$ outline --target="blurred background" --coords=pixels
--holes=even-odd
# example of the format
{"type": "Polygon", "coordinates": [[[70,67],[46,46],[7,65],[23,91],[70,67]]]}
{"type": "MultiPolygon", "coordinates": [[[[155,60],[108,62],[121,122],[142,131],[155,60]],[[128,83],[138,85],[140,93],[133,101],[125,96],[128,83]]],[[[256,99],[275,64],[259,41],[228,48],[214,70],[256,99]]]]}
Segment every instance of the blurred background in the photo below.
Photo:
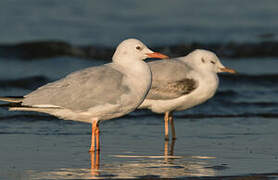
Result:
{"type": "Polygon", "coordinates": [[[114,46],[124,39],[130,37],[136,37],[143,40],[146,44],[153,45],[171,45],[179,43],[200,42],[204,43],[213,42],[257,42],[267,38],[271,40],[276,37],[276,33],[278,29],[277,16],[277,5],[275,0],[271,0],[265,1],[255,0],[251,2],[236,0],[232,1],[226,0],[212,0],[208,1],[196,0],[183,1],[179,0],[168,1],[164,0],[160,1],[157,0],[151,1],[144,0],[140,1],[104,1],[84,0],[79,2],[75,1],[67,1],[63,0],[59,1],[52,0],[44,1],[29,0],[24,2],[22,1],[11,0],[1,2],[1,17],[0,21],[1,29],[1,33],[0,38],[2,43],[14,43],[38,40],[59,40],[79,45],[97,45],[114,46]]]}
{"type": "MultiPolygon", "coordinates": [[[[58,79],[76,70],[109,62],[117,45],[126,38],[138,38],[152,49],[167,54],[172,57],[183,56],[198,47],[214,51],[225,65],[238,71],[237,75],[220,74],[220,86],[216,96],[204,104],[186,111],[176,112],[176,122],[178,139],[175,145],[175,154],[183,158],[169,162],[159,159],[144,158],[134,159],[117,158],[116,154],[143,155],[163,155],[163,123],[162,116],[146,111],[138,111],[124,117],[102,123],[102,131],[103,149],[101,159],[102,171],[97,176],[104,175],[114,177],[144,177],[148,175],[155,177],[216,176],[224,176],[260,173],[262,176],[277,175],[278,169],[277,139],[278,95],[278,36],[278,2],[274,0],[263,1],[259,0],[246,1],[238,0],[212,0],[208,1],[198,0],[163,0],[107,1],[85,0],[80,1],[58,0],[32,0],[24,1],[10,0],[0,2],[0,96],[21,96],[47,83],[58,79]],[[212,157],[197,159],[193,157],[212,157]],[[131,166],[134,171],[130,171],[131,166]]],[[[30,175],[40,179],[52,173],[53,177],[66,178],[60,173],[61,169],[72,177],[88,176],[87,170],[89,162],[87,151],[90,140],[90,125],[62,120],[50,116],[34,113],[10,112],[0,108],[0,176],[6,179],[23,178],[29,179],[30,175]]]]}

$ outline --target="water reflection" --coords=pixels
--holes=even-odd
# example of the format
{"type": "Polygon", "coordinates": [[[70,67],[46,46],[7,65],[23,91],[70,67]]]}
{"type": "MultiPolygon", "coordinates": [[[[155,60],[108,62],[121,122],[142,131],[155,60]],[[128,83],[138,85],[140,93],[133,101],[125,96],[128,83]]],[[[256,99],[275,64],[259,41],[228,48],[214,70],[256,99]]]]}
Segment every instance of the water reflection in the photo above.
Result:
{"type": "Polygon", "coordinates": [[[167,140],[164,141],[164,152],[165,160],[166,160],[168,156],[173,156],[174,155],[174,151],[175,141],[177,140],[173,139],[172,139],[170,147],[170,150],[169,147],[169,141],[167,140]]]}
{"type": "Polygon", "coordinates": [[[99,171],[100,161],[100,151],[95,151],[97,152],[88,152],[90,153],[91,167],[91,174],[94,178],[94,176],[98,176],[100,175],[99,171]]]}
{"type": "Polygon", "coordinates": [[[193,176],[215,176],[216,174],[215,170],[211,168],[207,168],[209,165],[207,160],[213,157],[182,156],[175,156],[174,151],[175,141],[164,141],[164,155],[160,156],[150,156],[128,155],[105,155],[111,157],[109,161],[107,160],[100,165],[100,152],[90,153],[90,168],[86,169],[68,168],[64,168],[58,169],[51,171],[42,172],[28,171],[29,176],[33,179],[91,179],[114,178],[129,178],[156,177],[161,178],[193,176]]]}

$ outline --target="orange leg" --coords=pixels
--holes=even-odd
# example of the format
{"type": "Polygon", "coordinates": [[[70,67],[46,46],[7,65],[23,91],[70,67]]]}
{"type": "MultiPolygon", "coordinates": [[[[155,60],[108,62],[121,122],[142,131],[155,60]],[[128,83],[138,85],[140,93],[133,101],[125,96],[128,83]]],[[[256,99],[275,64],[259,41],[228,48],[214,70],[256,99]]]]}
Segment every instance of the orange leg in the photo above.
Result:
{"type": "Polygon", "coordinates": [[[100,137],[99,125],[97,121],[96,126],[95,132],[96,136],[96,151],[100,151],[100,140],[99,135],[100,137]]]}
{"type": "Polygon", "coordinates": [[[95,154],[95,152],[90,152],[91,160],[91,175],[95,176],[99,175],[99,170],[98,172],[99,168],[99,158],[100,154],[98,150],[95,154]]]}
{"type": "Polygon", "coordinates": [[[169,133],[168,128],[169,130],[168,126],[169,122],[168,124],[169,120],[169,112],[166,112],[164,117],[165,125],[165,140],[169,140],[169,136],[168,133],[169,135],[168,131],[169,133]]]}
{"type": "Polygon", "coordinates": [[[169,113],[169,118],[171,126],[172,135],[172,139],[175,140],[176,138],[175,128],[174,123],[173,114],[171,113],[169,113]]]}
{"type": "Polygon", "coordinates": [[[168,156],[169,152],[168,151],[169,148],[168,147],[169,141],[164,141],[164,156],[168,156]]]}
{"type": "Polygon", "coordinates": [[[173,156],[174,154],[174,153],[175,139],[172,139],[171,146],[170,150],[169,155],[173,156]]]}
{"type": "Polygon", "coordinates": [[[95,152],[96,149],[98,152],[99,148],[99,127],[98,122],[99,122],[98,120],[94,120],[92,123],[92,131],[91,142],[91,146],[89,151],[91,152],[95,152]]]}
{"type": "Polygon", "coordinates": [[[169,141],[167,140],[165,140],[164,143],[164,160],[167,161],[168,161],[168,156],[169,154],[168,149],[168,145],[169,141]]]}
{"type": "Polygon", "coordinates": [[[93,122],[92,124],[92,129],[91,142],[91,146],[89,151],[92,152],[96,151],[95,150],[95,127],[93,122]]]}

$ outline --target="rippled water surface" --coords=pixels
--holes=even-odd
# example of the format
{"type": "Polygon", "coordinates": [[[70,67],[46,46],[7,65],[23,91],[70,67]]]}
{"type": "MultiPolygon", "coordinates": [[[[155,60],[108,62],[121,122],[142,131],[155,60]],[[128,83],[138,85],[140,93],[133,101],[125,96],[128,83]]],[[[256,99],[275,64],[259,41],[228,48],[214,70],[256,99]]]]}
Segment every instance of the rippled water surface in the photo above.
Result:
{"type": "MultiPolygon", "coordinates": [[[[219,89],[215,97],[204,104],[189,110],[175,113],[175,122],[178,139],[174,142],[165,143],[163,137],[163,116],[146,111],[137,111],[118,119],[102,122],[101,127],[101,149],[99,165],[99,169],[92,169],[90,153],[88,153],[91,129],[90,125],[81,123],[61,120],[50,116],[25,112],[9,112],[4,109],[0,109],[0,134],[1,150],[0,175],[4,177],[36,178],[46,179],[51,178],[87,178],[100,177],[104,178],[135,177],[154,177],[223,176],[274,173],[278,171],[278,157],[276,140],[278,136],[277,129],[278,123],[277,119],[278,89],[276,85],[278,77],[273,67],[278,65],[278,61],[271,58],[239,60],[222,59],[223,63],[239,70],[238,75],[221,75],[219,89]],[[266,68],[254,70],[248,68],[250,60],[266,66],[266,68]],[[164,157],[165,153],[170,155],[164,157]]],[[[101,63],[103,61],[92,61],[69,58],[55,58],[46,60],[22,62],[18,60],[10,60],[1,67],[1,76],[7,86],[0,88],[1,95],[22,95],[49,81],[57,79],[74,70],[101,63]],[[24,86],[13,82],[18,79],[26,77],[24,86]],[[25,72],[21,69],[21,65],[25,67],[25,72]],[[42,67],[38,68],[41,63],[42,67]]]]}
{"type": "MultiPolygon", "coordinates": [[[[126,116],[101,123],[101,151],[99,156],[88,153],[91,133],[91,125],[70,121],[64,121],[48,115],[29,112],[10,112],[1,107],[0,112],[0,179],[83,179],[106,178],[174,178],[195,177],[194,179],[209,177],[217,178],[244,177],[269,179],[278,177],[278,128],[278,60],[274,57],[232,58],[234,59],[220,57],[223,64],[238,71],[237,75],[221,74],[219,88],[215,96],[207,102],[189,110],[175,113],[175,121],[177,141],[164,142],[164,126],[163,115],[154,114],[146,110],[136,111],[126,116]]],[[[276,32],[278,24],[275,18],[278,12],[276,1],[256,1],[250,6],[250,2],[235,1],[231,2],[214,0],[200,7],[201,1],[186,1],[162,2],[157,6],[158,2],[140,1],[118,1],[112,6],[100,1],[84,1],[74,4],[58,1],[0,2],[3,8],[0,24],[0,35],[1,43],[11,43],[41,39],[57,39],[78,44],[92,44],[114,45],[126,37],[135,36],[143,39],[149,44],[162,44],[167,45],[187,41],[221,42],[226,41],[252,41],[260,40],[259,34],[276,32]],[[14,2],[19,3],[15,7],[14,2]]],[[[0,96],[16,96],[26,94],[40,86],[58,79],[76,70],[109,62],[99,59],[85,59],[70,57],[61,57],[27,60],[0,57],[0,96]]]]}
{"type": "Polygon", "coordinates": [[[137,37],[143,40],[149,44],[176,44],[177,42],[198,41],[206,42],[211,41],[223,41],[227,42],[232,41],[255,41],[263,37],[269,37],[273,33],[275,34],[278,30],[278,23],[276,18],[278,13],[277,1],[273,0],[263,1],[257,0],[249,1],[233,0],[235,1],[223,0],[212,0],[208,1],[196,0],[185,1],[181,0],[165,1],[167,0],[141,1],[99,1],[93,0],[73,1],[69,4],[67,0],[54,1],[56,0],[40,1],[33,0],[25,1],[2,1],[0,4],[2,8],[0,21],[1,31],[0,38],[2,42],[12,42],[47,39],[58,39],[79,44],[89,44],[89,43],[106,45],[115,44],[127,37],[137,37]]]}

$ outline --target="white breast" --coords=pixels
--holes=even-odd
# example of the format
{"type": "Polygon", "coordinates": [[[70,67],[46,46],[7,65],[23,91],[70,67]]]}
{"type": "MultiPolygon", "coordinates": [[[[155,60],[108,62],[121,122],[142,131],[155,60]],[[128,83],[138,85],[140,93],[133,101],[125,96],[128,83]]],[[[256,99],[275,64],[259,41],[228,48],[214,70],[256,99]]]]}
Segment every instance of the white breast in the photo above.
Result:
{"type": "Polygon", "coordinates": [[[126,108],[129,112],[129,107],[133,107],[132,111],[133,110],[135,105],[135,108],[141,104],[144,100],[148,92],[151,87],[152,74],[148,64],[142,61],[136,61],[138,62],[133,62],[133,65],[129,68],[123,68],[126,70],[124,70],[119,66],[115,67],[115,68],[120,70],[120,71],[125,73],[124,84],[125,84],[129,87],[129,91],[130,90],[128,94],[122,96],[122,103],[122,108],[126,108]]]}

